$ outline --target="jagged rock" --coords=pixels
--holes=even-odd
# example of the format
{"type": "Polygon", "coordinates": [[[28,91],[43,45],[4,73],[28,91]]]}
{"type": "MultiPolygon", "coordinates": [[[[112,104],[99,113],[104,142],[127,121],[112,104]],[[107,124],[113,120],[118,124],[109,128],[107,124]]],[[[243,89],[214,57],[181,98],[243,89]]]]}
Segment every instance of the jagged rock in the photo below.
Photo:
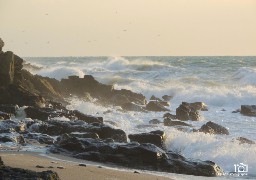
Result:
{"type": "Polygon", "coordinates": [[[255,142],[249,139],[243,137],[239,137],[235,139],[239,141],[239,144],[256,144],[255,142]]]}
{"type": "Polygon", "coordinates": [[[201,127],[198,131],[201,132],[212,134],[222,134],[229,135],[229,133],[228,129],[224,127],[213,122],[210,121],[208,122],[201,127]]]}
{"type": "Polygon", "coordinates": [[[112,96],[116,94],[119,94],[125,96],[129,99],[129,101],[139,105],[145,105],[147,103],[146,98],[144,95],[137,93],[135,93],[129,90],[124,89],[118,90],[116,90],[112,89],[112,96]]]}
{"type": "Polygon", "coordinates": [[[123,104],[130,103],[130,101],[125,95],[115,94],[117,95],[113,95],[110,100],[114,105],[118,106],[122,106],[123,104]]]}
{"type": "Polygon", "coordinates": [[[125,111],[133,111],[144,112],[145,111],[143,107],[134,103],[130,102],[128,103],[122,104],[121,108],[125,111]]]}
{"type": "Polygon", "coordinates": [[[167,118],[165,118],[164,121],[164,126],[190,126],[191,128],[191,125],[181,121],[169,119],[167,118]]]}
{"type": "Polygon", "coordinates": [[[158,124],[163,123],[159,120],[157,119],[153,119],[149,121],[149,124],[158,124]]]}
{"type": "Polygon", "coordinates": [[[0,104],[0,111],[7,113],[10,113],[16,115],[17,111],[19,108],[19,106],[18,105],[4,104],[0,104]]]}
{"type": "Polygon", "coordinates": [[[241,105],[241,114],[248,116],[256,116],[256,105],[241,105]]]}
{"type": "Polygon", "coordinates": [[[0,119],[4,120],[9,119],[11,118],[11,114],[3,112],[0,111],[0,119]]]}
{"type": "Polygon", "coordinates": [[[37,180],[41,179],[46,180],[60,180],[60,179],[57,173],[52,171],[34,172],[36,171],[27,170],[18,168],[14,168],[7,166],[5,166],[0,156],[0,179],[5,180],[37,180]]]}
{"type": "Polygon", "coordinates": [[[200,117],[199,112],[191,107],[190,108],[190,104],[185,102],[181,102],[183,103],[176,109],[176,115],[177,119],[182,120],[189,120],[198,121],[200,117]]]}
{"type": "Polygon", "coordinates": [[[161,99],[153,95],[150,97],[151,102],[152,101],[163,101],[161,99]]]}
{"type": "Polygon", "coordinates": [[[7,142],[11,142],[19,144],[24,144],[26,143],[24,137],[22,135],[14,134],[0,134],[0,142],[6,143],[7,142]]]}
{"type": "Polygon", "coordinates": [[[54,138],[53,138],[50,136],[46,134],[34,133],[27,133],[29,134],[25,134],[24,137],[28,139],[33,139],[37,140],[40,144],[53,144],[54,142],[54,138]]]}
{"type": "Polygon", "coordinates": [[[132,134],[128,135],[129,138],[131,142],[146,143],[150,143],[155,145],[161,148],[164,148],[165,147],[164,142],[166,138],[166,136],[164,132],[159,130],[157,131],[152,131],[148,133],[134,134],[132,134]]]}
{"type": "Polygon", "coordinates": [[[165,101],[169,101],[174,97],[172,96],[165,95],[161,97],[163,98],[162,99],[165,101]]]}
{"type": "Polygon", "coordinates": [[[64,135],[51,147],[50,151],[54,153],[59,153],[72,156],[73,157],[92,161],[113,163],[134,168],[168,172],[173,173],[188,174],[192,175],[205,176],[217,176],[222,174],[221,168],[214,163],[210,161],[195,161],[189,160],[180,155],[173,152],[165,153],[163,150],[152,144],[146,143],[145,144],[133,143],[124,144],[108,143],[99,140],[84,138],[77,138],[64,135]]]}
{"type": "Polygon", "coordinates": [[[10,120],[6,120],[4,121],[0,121],[0,133],[7,133],[16,132],[21,133],[25,132],[26,128],[26,127],[25,123],[21,122],[14,121],[10,120]]]}
{"type": "Polygon", "coordinates": [[[99,139],[99,135],[96,133],[87,132],[85,133],[73,132],[69,134],[70,136],[80,138],[86,138],[99,139]]]}
{"type": "Polygon", "coordinates": [[[168,106],[166,107],[170,106],[170,103],[165,101],[159,101],[158,103],[164,106],[168,106]]]}
{"type": "Polygon", "coordinates": [[[51,117],[55,115],[57,116],[59,115],[56,115],[56,111],[54,109],[48,108],[40,108],[32,107],[28,107],[25,109],[26,117],[28,118],[42,120],[44,121],[49,119],[51,117]]]}
{"type": "Polygon", "coordinates": [[[96,133],[99,137],[101,139],[113,138],[116,142],[127,142],[127,139],[126,134],[123,130],[119,129],[115,129],[106,125],[97,123],[89,124],[86,123],[82,121],[60,121],[52,120],[46,122],[34,121],[33,124],[29,125],[30,132],[34,132],[46,134],[53,136],[56,136],[61,135],[66,133],[68,134],[73,132],[88,133],[96,133]]]}
{"type": "Polygon", "coordinates": [[[96,117],[88,115],[86,115],[80,112],[80,111],[75,110],[71,112],[73,113],[75,117],[77,117],[78,120],[81,120],[87,123],[99,123],[103,124],[103,118],[101,117],[96,117]]]}
{"type": "Polygon", "coordinates": [[[208,111],[208,108],[206,104],[202,102],[195,102],[193,103],[189,103],[189,106],[195,110],[198,111],[199,110],[204,111],[208,111]]]}
{"type": "Polygon", "coordinates": [[[165,113],[163,116],[164,119],[167,119],[165,118],[170,119],[177,119],[176,115],[174,115],[169,113],[165,113]]]}
{"type": "Polygon", "coordinates": [[[163,106],[163,105],[156,101],[150,101],[146,106],[146,110],[151,111],[170,111],[168,109],[163,106]]]}
{"type": "Polygon", "coordinates": [[[6,87],[11,84],[13,83],[14,77],[14,57],[13,53],[9,51],[10,52],[2,53],[0,55],[0,87],[6,87]]]}

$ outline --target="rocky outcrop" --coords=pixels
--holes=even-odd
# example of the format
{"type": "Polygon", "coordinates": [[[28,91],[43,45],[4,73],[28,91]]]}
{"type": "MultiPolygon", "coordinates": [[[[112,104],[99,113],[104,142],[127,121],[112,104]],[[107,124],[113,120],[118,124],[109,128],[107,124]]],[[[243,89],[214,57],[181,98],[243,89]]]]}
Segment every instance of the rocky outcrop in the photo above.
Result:
{"type": "Polygon", "coordinates": [[[236,140],[239,141],[239,144],[256,144],[255,141],[253,141],[247,138],[241,137],[236,138],[236,140]]]}
{"type": "Polygon", "coordinates": [[[145,111],[144,107],[143,107],[140,105],[138,105],[132,102],[130,102],[122,104],[121,108],[125,111],[134,111],[141,112],[145,111]]]}
{"type": "Polygon", "coordinates": [[[176,118],[180,120],[186,120],[184,121],[189,120],[198,121],[200,118],[199,112],[192,107],[191,107],[189,103],[183,102],[182,103],[176,110],[176,118]]]}
{"type": "Polygon", "coordinates": [[[187,126],[191,127],[191,125],[182,121],[174,120],[167,118],[165,118],[164,121],[164,126],[187,126]]]}
{"type": "Polygon", "coordinates": [[[247,116],[256,116],[256,105],[243,105],[242,104],[240,113],[247,116]]]}
{"type": "Polygon", "coordinates": [[[0,159],[0,179],[5,180],[24,180],[26,179],[37,180],[41,179],[46,180],[60,180],[60,179],[57,173],[52,171],[34,172],[36,171],[27,170],[18,168],[14,168],[7,166],[5,166],[3,162],[1,156],[0,159]]]}
{"type": "Polygon", "coordinates": [[[166,135],[163,131],[157,130],[159,131],[152,131],[148,133],[134,134],[132,134],[128,135],[129,138],[131,142],[146,143],[150,143],[155,145],[161,148],[165,148],[165,144],[164,143],[166,139],[166,135]]]}
{"type": "Polygon", "coordinates": [[[160,102],[156,101],[150,101],[146,106],[146,108],[145,109],[149,111],[170,111],[168,109],[163,106],[160,102]]]}
{"type": "Polygon", "coordinates": [[[198,131],[201,132],[212,134],[220,134],[229,135],[229,133],[228,129],[224,127],[213,122],[210,121],[208,122],[201,127],[198,131]]]}
{"type": "Polygon", "coordinates": [[[210,161],[193,161],[189,160],[178,154],[171,152],[167,153],[153,144],[145,143],[146,144],[133,143],[123,144],[107,143],[100,140],[85,138],[80,138],[72,137],[67,135],[63,135],[51,148],[51,152],[55,153],[59,153],[72,156],[73,157],[87,160],[108,163],[113,163],[134,168],[144,169],[174,173],[186,174],[202,176],[214,176],[221,175],[222,171],[219,166],[214,163],[210,161]]]}

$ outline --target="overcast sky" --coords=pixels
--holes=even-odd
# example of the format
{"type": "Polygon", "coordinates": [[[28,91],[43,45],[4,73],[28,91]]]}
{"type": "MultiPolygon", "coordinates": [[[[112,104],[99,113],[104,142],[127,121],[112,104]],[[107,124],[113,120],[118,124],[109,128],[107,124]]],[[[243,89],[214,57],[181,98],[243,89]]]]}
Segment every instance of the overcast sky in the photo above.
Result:
{"type": "Polygon", "coordinates": [[[130,55],[148,56],[153,55],[157,56],[160,55],[182,56],[199,55],[256,55],[256,0],[0,0],[0,36],[5,42],[4,51],[11,50],[21,56],[93,56],[104,55],[108,56],[117,55],[121,56],[130,55]]]}

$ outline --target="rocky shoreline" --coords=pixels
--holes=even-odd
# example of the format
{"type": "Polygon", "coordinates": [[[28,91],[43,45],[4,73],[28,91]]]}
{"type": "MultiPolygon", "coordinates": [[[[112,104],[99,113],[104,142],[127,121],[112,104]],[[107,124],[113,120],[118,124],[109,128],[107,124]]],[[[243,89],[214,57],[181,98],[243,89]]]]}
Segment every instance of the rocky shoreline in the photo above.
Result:
{"type": "MultiPolygon", "coordinates": [[[[61,154],[81,159],[89,160],[98,162],[111,163],[134,168],[200,176],[219,176],[223,174],[222,169],[212,161],[197,161],[188,159],[174,152],[167,151],[165,148],[165,132],[159,130],[147,133],[133,134],[127,135],[122,129],[116,129],[105,124],[103,118],[88,115],[76,110],[70,110],[66,108],[69,97],[77,97],[85,101],[92,102],[102,106],[121,106],[120,112],[133,111],[148,112],[146,111],[166,112],[164,116],[164,123],[156,119],[149,122],[152,124],[162,123],[166,126],[176,126],[183,131],[185,127],[192,127],[189,123],[183,122],[189,120],[197,121],[201,118],[199,111],[208,111],[207,107],[203,102],[189,103],[183,102],[176,110],[175,116],[169,113],[167,107],[171,98],[170,96],[163,96],[162,99],[152,96],[148,103],[144,95],[123,89],[117,90],[111,85],[106,85],[99,82],[92,76],[86,75],[82,78],[75,76],[71,76],[67,79],[63,79],[59,81],[55,79],[32,74],[23,68],[24,60],[11,52],[2,52],[2,46],[0,52],[0,142],[10,142],[25,146],[29,144],[27,140],[34,140],[38,143],[48,145],[50,152],[61,154]],[[22,106],[26,115],[26,119],[15,120],[11,117],[17,116],[22,106]],[[64,117],[70,121],[54,120],[58,117],[64,117]]],[[[230,135],[227,129],[213,122],[209,121],[199,129],[192,129],[193,132],[201,132],[215,134],[230,135]]],[[[241,113],[245,115],[255,116],[256,106],[241,106],[241,113]]],[[[239,136],[238,140],[242,143],[254,144],[255,142],[239,136]]]]}

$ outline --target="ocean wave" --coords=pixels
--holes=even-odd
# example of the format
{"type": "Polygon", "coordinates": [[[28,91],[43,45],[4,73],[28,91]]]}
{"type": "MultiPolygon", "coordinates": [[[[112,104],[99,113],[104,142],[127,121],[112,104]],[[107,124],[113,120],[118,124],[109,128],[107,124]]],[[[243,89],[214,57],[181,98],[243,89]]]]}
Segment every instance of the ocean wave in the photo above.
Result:
{"type": "Polygon", "coordinates": [[[240,84],[245,85],[254,85],[255,87],[256,83],[256,68],[248,67],[244,67],[240,68],[235,74],[234,72],[233,79],[234,81],[238,81],[240,84]]]}
{"type": "Polygon", "coordinates": [[[42,76],[44,76],[57,79],[60,80],[64,78],[68,78],[67,77],[72,75],[76,75],[80,77],[82,77],[86,74],[80,69],[75,67],[52,67],[48,68],[45,68],[35,73],[42,76]]]}

